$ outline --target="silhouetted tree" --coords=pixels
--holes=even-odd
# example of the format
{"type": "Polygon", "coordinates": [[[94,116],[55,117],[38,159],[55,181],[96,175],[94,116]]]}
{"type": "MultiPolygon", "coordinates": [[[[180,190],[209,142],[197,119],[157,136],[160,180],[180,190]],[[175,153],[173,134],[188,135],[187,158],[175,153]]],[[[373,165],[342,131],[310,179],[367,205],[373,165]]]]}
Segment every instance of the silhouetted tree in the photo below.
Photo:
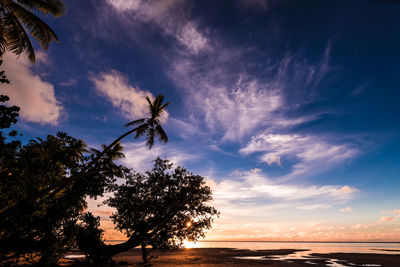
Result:
{"type": "Polygon", "coordinates": [[[29,31],[33,38],[35,38],[44,49],[47,49],[52,41],[59,41],[57,36],[54,32],[38,15],[46,15],[50,14],[56,17],[61,16],[65,10],[65,6],[63,2],[59,0],[0,0],[0,56],[2,56],[7,49],[18,55],[24,52],[28,54],[29,60],[33,63],[36,61],[34,49],[29,37],[25,30],[26,29],[29,31]]]}
{"type": "Polygon", "coordinates": [[[82,226],[87,230],[83,233],[95,232],[94,237],[86,236],[90,241],[85,241],[93,245],[85,250],[88,246],[80,246],[94,261],[99,260],[105,263],[104,256],[110,257],[119,253],[141,245],[143,261],[147,262],[149,252],[153,249],[167,250],[177,248],[182,245],[183,240],[196,240],[204,235],[204,229],[210,228],[214,216],[218,214],[217,210],[207,204],[212,198],[210,189],[205,183],[204,178],[198,175],[194,175],[182,167],[172,168],[173,164],[168,161],[157,158],[152,170],[148,171],[144,174],[134,173],[127,173],[125,184],[115,186],[114,193],[105,203],[117,210],[111,217],[116,225],[116,229],[126,234],[129,239],[124,243],[112,246],[102,244],[94,223],[87,223],[82,226]],[[96,247],[95,252],[92,247],[96,247]]]}
{"type": "Polygon", "coordinates": [[[150,117],[141,119],[128,123],[127,126],[140,124],[139,126],[131,130],[119,137],[109,145],[107,147],[103,146],[103,150],[95,152],[80,170],[80,172],[72,173],[69,179],[60,180],[38,191],[34,197],[29,196],[7,206],[0,207],[0,220],[7,220],[7,217],[12,216],[19,210],[33,201],[40,202],[46,202],[54,196],[66,189],[81,181],[84,181],[103,170],[111,171],[109,168],[112,161],[109,157],[110,153],[118,152],[119,142],[121,140],[132,133],[136,133],[135,138],[138,138],[146,133],[147,144],[150,149],[153,145],[155,136],[164,142],[168,142],[168,138],[161,126],[159,119],[162,114],[170,103],[163,104],[164,96],[159,94],[152,102],[149,97],[145,97],[149,104],[150,117]]]}
{"type": "Polygon", "coordinates": [[[113,176],[108,176],[112,173],[104,170],[90,177],[90,179],[82,180],[49,197],[44,201],[37,201],[37,192],[49,187],[62,180],[67,180],[72,175],[80,171],[88,157],[83,153],[86,153],[86,145],[81,141],[59,132],[56,137],[49,135],[46,140],[32,140],[26,145],[16,150],[13,155],[8,154],[7,157],[1,157],[0,178],[0,209],[18,202],[22,199],[29,198],[34,200],[16,210],[9,216],[0,221],[0,250],[3,255],[13,251],[15,257],[29,253],[37,253],[40,257],[40,265],[54,264],[74,244],[75,232],[75,225],[79,215],[86,206],[85,196],[98,196],[104,192],[105,185],[109,180],[113,180],[113,176]]]}
{"type": "Polygon", "coordinates": [[[144,97],[148,103],[148,109],[150,117],[146,118],[142,118],[128,123],[124,126],[138,126],[133,129],[127,132],[119,137],[104,150],[104,151],[112,147],[122,139],[131,134],[135,132],[135,139],[136,139],[146,134],[146,144],[150,150],[154,144],[155,139],[157,136],[159,140],[165,143],[168,142],[168,138],[166,134],[161,125],[160,118],[165,111],[165,109],[171,102],[163,103],[165,97],[159,93],[156,98],[152,102],[148,96],[144,97]]]}

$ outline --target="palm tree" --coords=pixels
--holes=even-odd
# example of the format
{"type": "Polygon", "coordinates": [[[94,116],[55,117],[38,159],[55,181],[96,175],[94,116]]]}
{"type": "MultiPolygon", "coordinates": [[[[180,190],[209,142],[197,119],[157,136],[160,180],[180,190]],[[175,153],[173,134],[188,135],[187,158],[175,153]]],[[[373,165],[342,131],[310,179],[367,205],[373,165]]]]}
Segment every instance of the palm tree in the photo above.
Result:
{"type": "MultiPolygon", "coordinates": [[[[103,155],[115,157],[115,159],[123,157],[121,152],[122,148],[120,145],[120,141],[127,136],[136,132],[135,139],[136,139],[146,134],[146,145],[151,149],[154,143],[155,136],[161,141],[165,143],[168,142],[168,138],[161,125],[160,117],[170,103],[168,102],[163,105],[164,95],[159,94],[152,102],[148,96],[145,98],[149,105],[149,118],[143,118],[127,123],[126,126],[139,125],[135,128],[127,132],[119,137],[108,146],[107,147],[103,146],[102,152],[98,153],[94,159],[89,162],[83,170],[79,173],[54,185],[52,188],[47,188],[40,192],[38,192],[36,202],[43,201],[48,197],[55,194],[72,185],[76,182],[84,178],[97,173],[98,171],[98,164],[103,163],[103,155]]],[[[14,210],[21,206],[25,205],[25,203],[29,203],[32,199],[27,198],[12,206],[0,210],[0,220],[12,214],[14,210]]]]}
{"type": "Polygon", "coordinates": [[[137,139],[145,134],[146,134],[146,144],[150,150],[154,144],[155,137],[158,137],[159,141],[164,142],[164,143],[168,142],[168,138],[166,134],[161,125],[160,118],[165,109],[170,103],[170,102],[163,104],[164,96],[159,93],[156,98],[152,102],[147,95],[145,98],[149,105],[149,118],[142,118],[128,123],[124,126],[138,126],[122,135],[118,138],[106,148],[102,151],[105,151],[111,148],[119,142],[120,140],[133,133],[137,133],[134,138],[137,139]]]}
{"type": "Polygon", "coordinates": [[[38,15],[46,15],[50,14],[56,17],[61,16],[65,11],[65,4],[60,0],[0,0],[0,56],[2,56],[7,49],[18,55],[22,54],[23,52],[28,54],[30,62],[34,63],[36,59],[32,43],[25,29],[26,28],[30,33],[33,38],[37,40],[42,48],[47,49],[52,41],[59,41],[57,36],[54,32],[38,15]]]}

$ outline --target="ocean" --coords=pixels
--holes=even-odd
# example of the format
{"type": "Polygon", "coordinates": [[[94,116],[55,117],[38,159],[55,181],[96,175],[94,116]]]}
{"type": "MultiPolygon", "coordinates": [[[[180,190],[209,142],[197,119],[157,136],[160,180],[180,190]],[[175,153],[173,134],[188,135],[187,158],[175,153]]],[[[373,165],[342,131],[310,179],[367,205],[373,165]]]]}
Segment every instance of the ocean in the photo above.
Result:
{"type": "Polygon", "coordinates": [[[277,249],[308,249],[314,253],[335,253],[339,252],[348,253],[368,253],[391,254],[400,254],[400,242],[291,242],[269,241],[239,241],[235,242],[211,241],[199,241],[195,243],[186,243],[184,247],[213,248],[220,247],[228,248],[258,250],[277,249]]]}

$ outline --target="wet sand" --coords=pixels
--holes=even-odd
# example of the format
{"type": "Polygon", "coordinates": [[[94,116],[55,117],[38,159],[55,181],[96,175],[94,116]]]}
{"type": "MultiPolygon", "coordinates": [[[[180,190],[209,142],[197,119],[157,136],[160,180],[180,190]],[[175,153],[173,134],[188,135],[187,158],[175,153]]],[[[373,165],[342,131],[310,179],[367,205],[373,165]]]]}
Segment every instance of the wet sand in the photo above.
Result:
{"type": "MultiPolygon", "coordinates": [[[[184,248],[178,250],[167,252],[154,251],[150,254],[157,257],[150,260],[150,264],[144,266],[189,266],[204,267],[217,266],[221,267],[230,266],[267,266],[274,267],[279,266],[283,267],[300,266],[327,266],[326,264],[337,264],[328,266],[369,266],[400,267],[400,254],[395,255],[385,254],[349,253],[311,254],[314,257],[310,257],[303,259],[292,259],[288,261],[279,260],[276,256],[288,255],[302,250],[289,249],[271,250],[249,250],[226,248],[184,248]]],[[[140,249],[134,249],[118,255],[113,258],[125,266],[142,266],[140,249]]],[[[89,265],[76,263],[72,266],[91,266],[89,265]]]]}
{"type": "Polygon", "coordinates": [[[346,264],[348,262],[355,264],[355,266],[362,266],[367,264],[370,266],[377,265],[375,266],[392,267],[400,267],[400,254],[395,255],[391,254],[354,253],[338,253],[320,254],[314,253],[313,256],[327,258],[327,257],[331,258],[336,259],[346,264]]]}

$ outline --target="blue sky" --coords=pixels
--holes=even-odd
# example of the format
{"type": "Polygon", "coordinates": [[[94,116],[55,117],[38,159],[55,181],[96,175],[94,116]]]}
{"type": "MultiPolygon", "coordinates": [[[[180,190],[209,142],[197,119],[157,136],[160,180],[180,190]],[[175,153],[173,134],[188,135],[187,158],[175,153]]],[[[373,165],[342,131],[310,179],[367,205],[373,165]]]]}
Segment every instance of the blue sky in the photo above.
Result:
{"type": "MultiPolygon", "coordinates": [[[[47,51],[37,50],[38,62],[32,67],[23,56],[17,59],[11,54],[5,55],[3,67],[13,85],[1,87],[1,92],[10,95],[11,102],[21,107],[21,119],[18,127],[25,140],[62,131],[83,139],[92,147],[109,143],[125,131],[124,123],[146,115],[144,96],[162,93],[171,104],[164,119],[164,127],[170,139],[167,145],[158,144],[149,152],[141,141],[125,140],[125,164],[141,172],[151,166],[151,160],[158,156],[167,157],[206,178],[214,193],[214,204],[222,213],[207,237],[211,240],[400,240],[400,198],[398,192],[400,184],[400,104],[399,77],[400,43],[400,4],[395,1],[316,1],[233,0],[229,1],[191,1],[175,0],[153,1],[152,0],[67,1],[68,13],[60,18],[45,18],[61,39],[47,51]]],[[[111,227],[108,218],[103,215],[104,227],[111,227]]],[[[109,230],[109,239],[116,236],[109,230]]],[[[99,210],[98,214],[108,214],[99,210]]]]}

